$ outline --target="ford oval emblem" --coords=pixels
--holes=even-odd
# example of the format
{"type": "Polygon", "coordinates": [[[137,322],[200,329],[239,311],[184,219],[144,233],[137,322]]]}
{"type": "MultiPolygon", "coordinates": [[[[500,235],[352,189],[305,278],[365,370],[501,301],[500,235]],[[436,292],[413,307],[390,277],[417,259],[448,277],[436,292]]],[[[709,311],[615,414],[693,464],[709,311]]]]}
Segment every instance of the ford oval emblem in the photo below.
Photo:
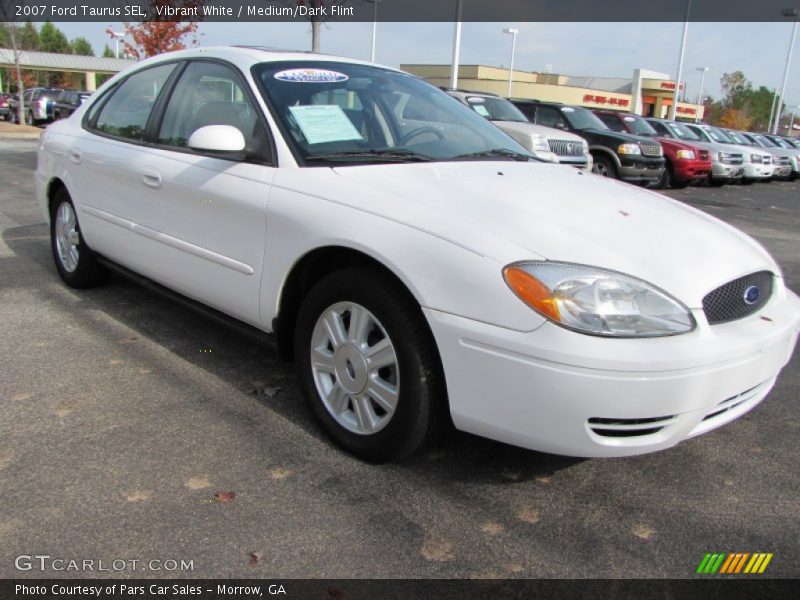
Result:
{"type": "Polygon", "coordinates": [[[760,296],[760,289],[756,286],[751,286],[746,289],[744,293],[743,298],[746,304],[751,305],[755,304],[758,300],[760,296]]]}

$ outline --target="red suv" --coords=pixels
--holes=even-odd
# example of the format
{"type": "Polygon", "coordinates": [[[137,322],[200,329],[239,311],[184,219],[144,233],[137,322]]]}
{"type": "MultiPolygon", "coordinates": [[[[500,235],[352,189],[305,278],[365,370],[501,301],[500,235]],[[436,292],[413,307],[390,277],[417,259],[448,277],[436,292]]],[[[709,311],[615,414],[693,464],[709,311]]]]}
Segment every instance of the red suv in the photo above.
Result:
{"type": "Polygon", "coordinates": [[[711,171],[712,164],[708,150],[702,148],[686,142],[660,136],[645,119],[638,115],[611,111],[596,110],[595,113],[612,131],[625,132],[641,136],[653,137],[662,145],[666,162],[666,168],[661,178],[654,186],[659,189],[674,188],[682,188],[705,179],[711,171]]]}

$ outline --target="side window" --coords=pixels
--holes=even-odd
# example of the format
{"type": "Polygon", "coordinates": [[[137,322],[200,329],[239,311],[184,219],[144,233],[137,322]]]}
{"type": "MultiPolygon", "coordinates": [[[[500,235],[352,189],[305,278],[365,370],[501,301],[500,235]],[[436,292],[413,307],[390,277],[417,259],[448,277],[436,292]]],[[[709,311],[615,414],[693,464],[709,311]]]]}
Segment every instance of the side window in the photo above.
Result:
{"type": "Polygon", "coordinates": [[[663,136],[673,138],[671,137],[675,137],[661,122],[655,121],[647,121],[656,131],[658,133],[663,136]]]}
{"type": "Polygon", "coordinates": [[[604,124],[606,124],[612,131],[621,132],[625,132],[626,130],[624,126],[618,117],[610,115],[599,114],[598,116],[604,124]]]}
{"type": "Polygon", "coordinates": [[[111,96],[100,111],[95,124],[95,129],[108,134],[134,140],[144,140],[145,130],[153,107],[167,79],[175,67],[174,63],[154,67],[131,75],[114,90],[111,96]]]}
{"type": "Polygon", "coordinates": [[[187,66],[177,83],[167,104],[158,135],[158,143],[178,148],[186,148],[188,140],[192,133],[202,127],[212,125],[227,125],[235,127],[241,131],[246,141],[246,154],[266,160],[270,157],[270,148],[265,128],[240,79],[232,68],[217,63],[196,61],[187,66]]]}
{"type": "Polygon", "coordinates": [[[550,127],[559,128],[566,128],[566,124],[562,116],[558,110],[549,106],[539,106],[536,111],[535,122],[538,124],[550,127]]]}

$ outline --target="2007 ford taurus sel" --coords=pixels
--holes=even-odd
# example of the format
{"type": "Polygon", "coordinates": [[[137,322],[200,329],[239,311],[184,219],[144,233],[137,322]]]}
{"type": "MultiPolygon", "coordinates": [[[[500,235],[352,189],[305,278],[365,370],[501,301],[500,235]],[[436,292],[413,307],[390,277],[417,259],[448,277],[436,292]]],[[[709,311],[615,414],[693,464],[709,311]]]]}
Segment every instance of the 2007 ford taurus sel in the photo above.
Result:
{"type": "Polygon", "coordinates": [[[183,51],[145,60],[110,80],[70,118],[50,126],[43,134],[36,175],[37,195],[49,220],[56,268],[67,285],[81,289],[102,282],[109,266],[127,269],[275,336],[280,351],[296,361],[302,390],[321,426],[339,446],[374,462],[399,458],[421,447],[450,416],[458,429],[528,448],[576,456],[627,456],[663,449],[738,418],[764,399],[792,354],[800,327],[800,299],[785,286],[779,266],[758,243],[718,220],[655,193],[534,159],[523,147],[451,96],[410,75],[364,62],[309,54],[274,53],[256,48],[208,48],[183,51]]]}

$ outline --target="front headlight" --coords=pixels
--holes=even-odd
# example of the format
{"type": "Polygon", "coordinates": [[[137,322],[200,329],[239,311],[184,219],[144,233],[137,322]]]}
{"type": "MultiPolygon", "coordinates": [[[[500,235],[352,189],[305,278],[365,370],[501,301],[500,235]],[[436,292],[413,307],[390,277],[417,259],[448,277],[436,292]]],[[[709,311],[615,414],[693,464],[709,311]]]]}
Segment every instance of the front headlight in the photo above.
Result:
{"type": "Polygon", "coordinates": [[[583,333],[611,337],[654,337],[681,334],[694,330],[696,323],[688,308],[665,292],[646,282],[617,272],[587,266],[549,261],[523,261],[508,265],[503,270],[504,279],[513,292],[525,303],[546,318],[563,327],[583,333]]]}
{"type": "Polygon", "coordinates": [[[582,153],[585,154],[589,154],[589,146],[587,141],[586,140],[582,140],[582,153]]]}
{"type": "Polygon", "coordinates": [[[693,160],[697,157],[693,150],[683,149],[679,149],[676,153],[677,158],[682,159],[689,160],[693,160]]]}
{"type": "Polygon", "coordinates": [[[625,143],[619,145],[618,150],[618,154],[629,155],[637,155],[641,154],[641,149],[639,145],[634,143],[625,143]]]}
{"type": "Polygon", "coordinates": [[[757,164],[761,164],[763,162],[762,157],[761,155],[756,154],[752,154],[750,155],[751,163],[757,164]]]}
{"type": "Polygon", "coordinates": [[[539,135],[532,135],[532,141],[533,151],[538,152],[550,152],[550,147],[547,138],[543,136],[539,135]]]}

